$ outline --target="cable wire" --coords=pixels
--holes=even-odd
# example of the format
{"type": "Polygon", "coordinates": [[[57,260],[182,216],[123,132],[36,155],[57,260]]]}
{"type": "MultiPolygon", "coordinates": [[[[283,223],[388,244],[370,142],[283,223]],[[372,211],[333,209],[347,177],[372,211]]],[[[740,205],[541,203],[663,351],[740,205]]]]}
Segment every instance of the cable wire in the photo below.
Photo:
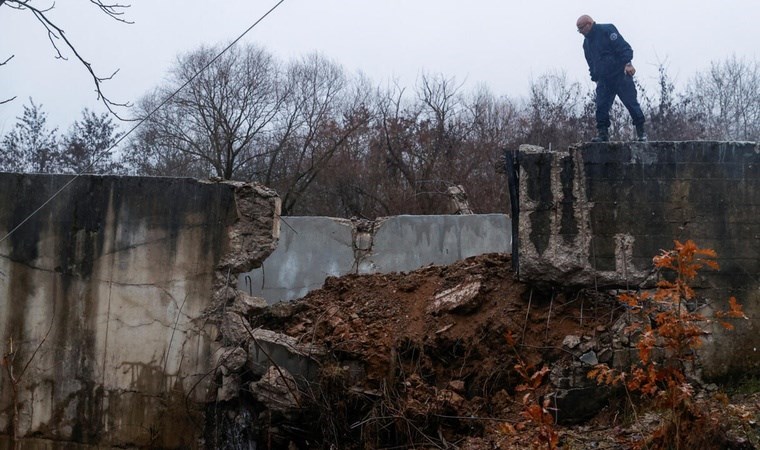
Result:
{"type": "Polygon", "coordinates": [[[92,162],[68,181],[49,198],[0,239],[0,243],[4,242],[9,237],[71,185],[77,179],[93,167],[102,157],[115,148],[127,137],[165,105],[179,93],[183,89],[192,82],[202,73],[207,69],[232,47],[263,20],[281,5],[286,0],[279,0],[278,2],[250,26],[184,83],[145,116],[141,119],[128,131],[123,135],[109,148],[98,157],[94,158],[92,162]]]}

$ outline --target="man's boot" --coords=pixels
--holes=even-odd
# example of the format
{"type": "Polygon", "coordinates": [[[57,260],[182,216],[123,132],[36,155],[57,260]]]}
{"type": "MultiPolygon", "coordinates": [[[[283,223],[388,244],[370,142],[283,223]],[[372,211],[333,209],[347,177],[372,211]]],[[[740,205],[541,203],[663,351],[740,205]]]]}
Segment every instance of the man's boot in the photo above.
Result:
{"type": "Polygon", "coordinates": [[[591,142],[607,142],[609,141],[609,137],[608,130],[605,128],[600,128],[599,127],[597,136],[591,139],[591,142]]]}
{"type": "Polygon", "coordinates": [[[648,137],[643,124],[639,124],[641,125],[636,125],[636,129],[637,139],[640,142],[646,142],[648,141],[648,137]]]}

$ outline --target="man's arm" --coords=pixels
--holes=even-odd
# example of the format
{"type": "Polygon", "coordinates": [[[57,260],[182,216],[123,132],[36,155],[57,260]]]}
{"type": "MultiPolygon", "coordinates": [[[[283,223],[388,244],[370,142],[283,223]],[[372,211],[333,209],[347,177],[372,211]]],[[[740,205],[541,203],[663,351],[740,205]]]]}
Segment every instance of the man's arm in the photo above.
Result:
{"type": "Polygon", "coordinates": [[[591,78],[592,81],[597,81],[595,77],[594,76],[594,72],[592,64],[592,60],[589,54],[589,51],[588,46],[586,42],[584,42],[583,47],[584,52],[584,56],[587,62],[587,64],[589,68],[589,74],[591,78]]]}
{"type": "Polygon", "coordinates": [[[633,56],[633,52],[632,48],[613,25],[609,25],[611,26],[610,40],[611,46],[618,61],[622,64],[626,65],[632,62],[633,56]]]}

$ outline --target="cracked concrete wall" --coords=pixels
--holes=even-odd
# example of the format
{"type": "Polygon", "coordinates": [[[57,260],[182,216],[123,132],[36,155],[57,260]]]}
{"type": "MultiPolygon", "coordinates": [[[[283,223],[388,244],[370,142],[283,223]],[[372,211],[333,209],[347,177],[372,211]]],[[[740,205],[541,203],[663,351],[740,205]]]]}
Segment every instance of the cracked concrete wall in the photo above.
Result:
{"type": "Polygon", "coordinates": [[[383,218],[373,221],[340,219],[324,217],[284,217],[279,246],[260,268],[241,275],[237,287],[248,294],[264,298],[270,304],[302,297],[312,290],[320,288],[328,276],[337,276],[353,273],[381,273],[409,271],[431,264],[449,264],[468,257],[486,253],[511,251],[511,225],[507,216],[500,214],[477,215],[398,216],[383,218]]]}
{"type": "MultiPolygon", "coordinates": [[[[0,243],[0,352],[11,366],[18,390],[18,435],[53,441],[108,446],[194,448],[202,430],[202,410],[217,347],[207,308],[236,275],[255,266],[276,247],[279,200],[274,192],[260,186],[241,183],[207,183],[189,179],[83,176],[55,195],[73,177],[60,175],[28,175],[0,173],[0,237],[4,236],[46,200],[54,199],[0,243]]],[[[10,435],[14,413],[13,386],[6,366],[0,374],[0,434],[10,435]]]]}
{"type": "Polygon", "coordinates": [[[570,147],[569,151],[550,151],[536,146],[521,146],[517,155],[518,172],[510,174],[517,188],[519,211],[512,220],[518,236],[513,252],[520,278],[527,281],[569,285],[634,287],[651,283],[652,258],[662,249],[672,249],[674,240],[693,240],[701,247],[717,250],[721,271],[703,271],[695,287],[718,307],[723,309],[729,296],[736,295],[753,321],[739,324],[737,331],[728,335],[716,328],[709,339],[715,342],[702,352],[710,362],[706,373],[716,377],[738,371],[760,369],[760,332],[760,219],[760,145],[752,142],[693,142],[616,143],[582,144],[570,147]]]}

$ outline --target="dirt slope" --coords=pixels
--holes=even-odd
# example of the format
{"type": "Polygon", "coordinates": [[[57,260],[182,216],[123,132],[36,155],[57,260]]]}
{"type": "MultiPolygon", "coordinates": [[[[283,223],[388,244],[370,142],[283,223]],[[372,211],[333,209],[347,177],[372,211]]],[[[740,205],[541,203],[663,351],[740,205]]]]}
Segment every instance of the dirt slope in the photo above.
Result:
{"type": "MultiPolygon", "coordinates": [[[[324,287],[293,303],[274,306],[254,318],[251,325],[288,334],[302,342],[326,346],[329,356],[321,361],[320,377],[307,388],[307,406],[295,414],[277,416],[268,411],[271,426],[259,431],[272,446],[340,448],[531,448],[536,438],[536,426],[524,418],[523,392],[515,389],[527,380],[516,371],[518,363],[528,367],[529,375],[545,365],[559,375],[560,368],[578,365],[578,348],[592,348],[603,340],[620,313],[616,299],[589,291],[564,292],[556,288],[540,290],[515,280],[508,255],[491,254],[470,258],[449,266],[432,266],[412,272],[380,275],[353,275],[327,279],[324,287]],[[568,335],[580,341],[573,352],[568,347],[568,335]]],[[[630,448],[630,442],[657,425],[658,415],[646,416],[650,422],[632,421],[632,410],[613,396],[593,420],[570,414],[560,418],[574,426],[552,425],[559,431],[561,448],[630,448]]],[[[555,390],[547,372],[531,398],[539,398],[555,390]]],[[[757,416],[757,397],[750,397],[741,407],[757,416]]]]}

